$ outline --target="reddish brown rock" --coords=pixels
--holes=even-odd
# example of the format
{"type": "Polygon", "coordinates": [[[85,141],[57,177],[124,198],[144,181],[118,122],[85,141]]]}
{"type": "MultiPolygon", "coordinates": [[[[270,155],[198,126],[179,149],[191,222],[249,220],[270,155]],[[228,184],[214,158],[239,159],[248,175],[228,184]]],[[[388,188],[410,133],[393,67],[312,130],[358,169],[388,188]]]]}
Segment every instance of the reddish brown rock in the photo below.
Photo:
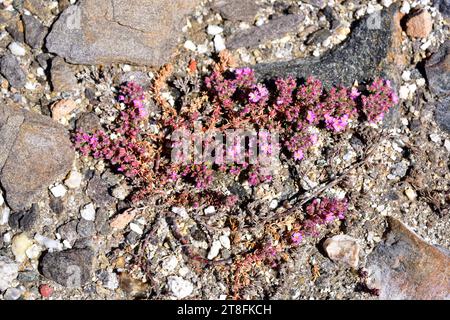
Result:
{"type": "Polygon", "coordinates": [[[429,12],[425,10],[419,10],[411,15],[408,19],[406,23],[406,32],[410,37],[417,38],[426,38],[431,33],[433,26],[433,20],[429,12]]]}
{"type": "Polygon", "coordinates": [[[450,257],[447,252],[427,243],[398,220],[388,216],[389,229],[383,242],[379,243],[372,253],[367,257],[367,270],[369,274],[369,279],[368,284],[370,288],[375,288],[380,290],[380,299],[387,299],[391,300],[402,299],[414,300],[419,299],[429,300],[434,299],[450,299],[450,257]]]}

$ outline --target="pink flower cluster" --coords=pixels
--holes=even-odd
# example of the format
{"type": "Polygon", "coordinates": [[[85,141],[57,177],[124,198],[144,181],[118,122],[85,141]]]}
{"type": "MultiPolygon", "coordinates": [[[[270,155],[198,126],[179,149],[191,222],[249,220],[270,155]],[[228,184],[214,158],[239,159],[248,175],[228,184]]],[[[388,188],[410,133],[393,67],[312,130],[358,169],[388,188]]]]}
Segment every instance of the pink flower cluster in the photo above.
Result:
{"type": "Polygon", "coordinates": [[[389,80],[377,79],[372,84],[367,87],[368,95],[361,97],[362,108],[369,122],[375,123],[381,121],[384,117],[385,113],[394,105],[398,103],[399,99],[397,95],[393,89],[389,80]]]}
{"type": "Polygon", "coordinates": [[[140,159],[146,150],[140,146],[138,136],[141,122],[147,115],[143,102],[144,96],[142,88],[134,83],[131,82],[126,85],[121,87],[118,100],[125,105],[125,110],[120,112],[120,117],[110,135],[102,130],[98,130],[92,133],[87,133],[82,130],[78,130],[75,134],[73,140],[76,148],[85,156],[92,156],[96,159],[101,158],[111,163],[117,171],[123,173],[128,177],[133,177],[139,174],[140,165],[141,165],[140,159]],[[114,140],[110,136],[115,136],[114,140]]]}
{"type": "Polygon", "coordinates": [[[307,217],[301,224],[300,226],[295,228],[290,234],[289,238],[289,242],[294,245],[299,245],[303,240],[306,235],[315,237],[319,235],[319,227],[333,222],[334,221],[344,219],[348,209],[348,203],[346,199],[341,200],[334,198],[315,198],[306,208],[307,217]]]}

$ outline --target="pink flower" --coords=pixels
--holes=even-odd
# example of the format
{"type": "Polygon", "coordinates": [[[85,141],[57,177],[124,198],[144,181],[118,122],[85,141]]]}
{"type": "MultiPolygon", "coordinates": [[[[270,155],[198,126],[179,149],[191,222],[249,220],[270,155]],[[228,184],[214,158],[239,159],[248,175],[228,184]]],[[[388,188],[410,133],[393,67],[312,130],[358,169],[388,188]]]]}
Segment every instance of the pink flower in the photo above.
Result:
{"type": "Polygon", "coordinates": [[[303,236],[301,232],[294,232],[291,236],[291,240],[294,245],[299,245],[303,239],[303,236]]]}
{"type": "Polygon", "coordinates": [[[308,109],[307,116],[306,118],[309,123],[313,123],[316,119],[316,115],[313,111],[309,110],[308,109]]]}
{"type": "Polygon", "coordinates": [[[356,100],[361,94],[358,90],[357,88],[353,87],[350,94],[350,98],[353,100],[356,100]]]}
{"type": "Polygon", "coordinates": [[[300,149],[294,152],[294,159],[298,161],[302,160],[304,158],[304,154],[302,150],[300,149]]]}

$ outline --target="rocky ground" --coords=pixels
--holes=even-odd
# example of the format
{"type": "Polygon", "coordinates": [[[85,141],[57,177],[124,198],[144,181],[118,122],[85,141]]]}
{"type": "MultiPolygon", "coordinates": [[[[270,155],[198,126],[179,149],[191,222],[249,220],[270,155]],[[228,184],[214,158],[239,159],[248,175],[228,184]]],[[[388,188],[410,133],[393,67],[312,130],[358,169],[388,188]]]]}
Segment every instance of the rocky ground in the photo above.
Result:
{"type": "MultiPolygon", "coordinates": [[[[321,0],[185,0],[133,1],[111,0],[0,0],[0,293],[3,299],[228,299],[236,297],[250,299],[449,299],[450,285],[450,45],[450,4],[448,0],[359,1],[321,0]],[[194,64],[201,77],[209,72],[219,53],[227,49],[239,66],[252,66],[260,79],[291,75],[302,78],[312,74],[329,86],[362,82],[381,76],[392,80],[401,100],[379,126],[363,124],[336,138],[322,135],[312,158],[297,165],[286,164],[272,183],[253,188],[237,182],[228,187],[230,193],[242,195],[247,201],[229,212],[215,206],[181,208],[170,205],[171,192],[137,204],[129,200],[133,192],[130,182],[102,161],[80,156],[74,149],[70,137],[75,129],[107,126],[115,119],[115,98],[119,84],[133,80],[150,91],[160,66],[170,62],[174,69],[163,96],[169,101],[182,97],[179,79],[185,79],[194,64]],[[299,211],[283,216],[284,208],[295,207],[295,197],[317,193],[344,196],[351,200],[347,218],[323,231],[318,238],[309,238],[296,247],[287,248],[277,267],[254,263],[247,274],[251,281],[234,293],[235,267],[256,244],[268,238],[275,239],[279,228],[289,228],[299,211]],[[202,265],[186,252],[186,238],[192,251],[212,262],[202,265]]],[[[151,108],[159,109],[156,102],[148,101],[151,108]]]]}

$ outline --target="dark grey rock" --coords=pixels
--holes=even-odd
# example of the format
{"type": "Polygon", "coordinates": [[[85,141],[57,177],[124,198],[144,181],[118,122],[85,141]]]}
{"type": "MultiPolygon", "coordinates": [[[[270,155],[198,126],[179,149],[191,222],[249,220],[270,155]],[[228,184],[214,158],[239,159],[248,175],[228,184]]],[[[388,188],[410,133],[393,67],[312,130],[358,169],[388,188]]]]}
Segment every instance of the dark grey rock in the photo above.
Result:
{"type": "Polygon", "coordinates": [[[450,96],[449,96],[436,104],[435,116],[436,122],[440,125],[442,129],[448,131],[446,132],[450,133],[450,96]]]}
{"type": "Polygon", "coordinates": [[[438,9],[444,17],[449,18],[450,18],[450,1],[448,0],[434,0],[433,2],[434,6],[438,8],[438,9]]]}
{"type": "Polygon", "coordinates": [[[42,53],[36,56],[36,60],[41,67],[45,70],[46,70],[49,68],[51,60],[53,57],[54,56],[48,53],[42,53]]]}
{"type": "Polygon", "coordinates": [[[3,105],[0,109],[0,182],[6,194],[6,202],[13,211],[18,211],[29,208],[32,203],[36,203],[40,196],[48,186],[65,176],[72,166],[75,154],[71,141],[65,128],[49,118],[17,107],[3,105]]]}
{"type": "Polygon", "coordinates": [[[93,201],[97,206],[102,207],[108,207],[112,205],[116,200],[109,194],[108,185],[104,180],[97,176],[95,176],[89,181],[87,189],[87,194],[93,201]]]}
{"type": "Polygon", "coordinates": [[[30,210],[22,210],[22,211],[11,214],[8,222],[10,227],[13,229],[19,229],[25,231],[29,231],[33,229],[38,218],[39,212],[37,204],[33,204],[30,210]]]}
{"type": "Polygon", "coordinates": [[[127,243],[132,245],[137,243],[141,236],[135,232],[134,231],[130,231],[126,236],[125,239],[127,243]]]}
{"type": "Polygon", "coordinates": [[[49,204],[50,208],[54,213],[59,215],[63,213],[65,208],[64,207],[64,202],[62,198],[58,198],[51,196],[50,195],[50,199],[49,204]]]}
{"type": "Polygon", "coordinates": [[[101,235],[107,235],[111,233],[111,228],[109,224],[109,213],[107,210],[103,209],[99,209],[97,212],[96,216],[95,225],[96,231],[101,235]]]}
{"type": "Polygon", "coordinates": [[[450,257],[439,249],[427,243],[399,221],[391,217],[388,217],[389,228],[385,235],[384,241],[380,242],[368,257],[366,266],[369,276],[368,284],[370,288],[375,288],[380,290],[380,299],[386,300],[397,299],[406,300],[410,299],[419,300],[439,299],[448,300],[450,297],[449,291],[450,287],[450,257]]]}
{"type": "Polygon", "coordinates": [[[431,91],[435,94],[441,97],[450,95],[450,40],[448,40],[443,44],[442,44],[438,51],[432,55],[430,59],[426,62],[425,67],[426,74],[429,86],[431,91]]]}
{"type": "Polygon", "coordinates": [[[60,252],[46,253],[43,257],[40,263],[40,268],[43,275],[47,278],[56,282],[65,287],[74,288],[80,288],[91,280],[92,265],[94,256],[94,252],[86,248],[82,249],[72,249],[60,252]]]}
{"type": "Polygon", "coordinates": [[[250,27],[249,29],[238,31],[227,41],[227,47],[231,49],[236,49],[242,47],[255,47],[266,42],[284,37],[287,34],[291,32],[296,32],[299,25],[304,19],[303,14],[290,14],[277,17],[271,20],[267,23],[263,25],[250,27]]]}
{"type": "Polygon", "coordinates": [[[215,11],[219,12],[224,19],[232,21],[242,21],[250,23],[254,21],[256,15],[260,7],[254,0],[217,0],[213,3],[212,7],[215,11]]]}
{"type": "Polygon", "coordinates": [[[17,279],[19,282],[26,283],[34,282],[38,280],[39,278],[39,273],[38,273],[34,271],[22,271],[24,272],[19,272],[17,279]]]}
{"type": "Polygon", "coordinates": [[[78,222],[77,220],[71,220],[58,228],[57,232],[60,234],[62,239],[65,240],[69,241],[69,242],[73,247],[73,245],[78,238],[77,228],[78,222]]]}
{"type": "Polygon", "coordinates": [[[310,45],[319,44],[326,40],[327,39],[332,35],[331,31],[327,29],[321,29],[309,35],[305,43],[306,45],[310,45]]]}
{"type": "Polygon", "coordinates": [[[26,82],[26,75],[24,71],[20,65],[19,62],[14,55],[8,53],[0,58],[0,72],[8,81],[11,86],[19,89],[24,87],[26,82]]]}
{"type": "Polygon", "coordinates": [[[357,22],[347,40],[341,45],[320,57],[294,60],[285,62],[265,63],[253,66],[259,79],[272,79],[276,77],[282,77],[291,76],[302,79],[311,75],[323,81],[325,86],[340,85],[350,86],[357,80],[361,82],[380,76],[388,78],[397,83],[401,72],[403,58],[399,51],[401,47],[401,37],[400,16],[398,10],[398,5],[394,4],[377,14],[372,15],[357,22]]]}
{"type": "Polygon", "coordinates": [[[96,229],[95,228],[95,224],[93,221],[89,221],[81,218],[77,225],[77,233],[78,233],[80,237],[84,238],[88,237],[92,237],[95,233],[96,229]]]}
{"type": "Polygon", "coordinates": [[[75,5],[69,6],[59,17],[46,39],[46,46],[49,51],[65,58],[68,62],[78,64],[100,64],[123,63],[158,66],[167,62],[174,51],[181,33],[182,27],[185,23],[185,15],[191,12],[200,1],[196,0],[143,0],[139,1],[117,0],[81,0],[75,5]]]}
{"type": "Polygon", "coordinates": [[[25,40],[28,45],[34,49],[41,48],[43,44],[44,39],[48,31],[48,30],[39,20],[34,17],[30,15],[23,15],[22,19],[24,24],[25,32],[25,40]]]}
{"type": "Polygon", "coordinates": [[[322,11],[322,12],[328,21],[330,25],[330,29],[333,30],[334,30],[341,25],[340,21],[336,13],[331,6],[326,6],[322,11]]]}
{"type": "Polygon", "coordinates": [[[10,21],[8,25],[6,26],[6,30],[14,40],[14,41],[22,43],[24,42],[24,28],[21,20],[19,19],[15,19],[17,20],[10,21]]]}
{"type": "Polygon", "coordinates": [[[71,66],[65,62],[61,57],[55,57],[51,63],[51,71],[50,69],[51,77],[51,82],[53,91],[60,92],[70,92],[75,90],[77,86],[77,80],[74,72],[71,66]]]}

